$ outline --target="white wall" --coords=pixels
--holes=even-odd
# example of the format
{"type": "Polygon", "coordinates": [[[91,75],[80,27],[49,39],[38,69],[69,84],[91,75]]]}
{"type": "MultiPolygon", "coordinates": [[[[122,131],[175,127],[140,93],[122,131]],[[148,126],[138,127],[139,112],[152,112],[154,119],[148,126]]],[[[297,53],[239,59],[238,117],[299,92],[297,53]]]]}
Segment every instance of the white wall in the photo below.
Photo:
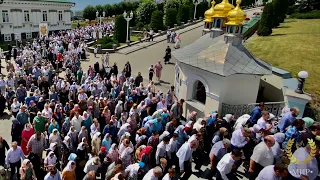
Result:
{"type": "Polygon", "coordinates": [[[39,28],[38,24],[43,22],[42,16],[42,11],[47,11],[48,17],[48,21],[45,23],[52,24],[57,24],[58,18],[58,13],[48,12],[51,10],[63,11],[63,21],[59,23],[61,25],[55,26],[48,26],[48,30],[54,30],[71,29],[71,19],[70,12],[65,12],[65,11],[70,11],[73,4],[71,3],[57,3],[51,2],[29,1],[22,1],[14,0],[8,1],[4,0],[6,1],[0,6],[0,24],[1,34],[22,33],[34,32],[38,32],[39,28]],[[9,23],[2,23],[2,10],[7,10],[9,14],[9,23]],[[24,15],[24,11],[29,11],[30,22],[25,22],[24,15]],[[18,11],[11,12],[11,9],[21,9],[23,12],[16,12],[18,11]],[[40,9],[41,12],[31,12],[31,9],[40,9]],[[12,28],[17,26],[20,28],[12,28]]]}
{"type": "Polygon", "coordinates": [[[244,104],[255,103],[258,93],[260,80],[260,76],[248,75],[241,75],[241,74],[225,77],[218,75],[181,63],[178,62],[175,68],[176,70],[180,69],[180,75],[181,85],[179,88],[179,83],[175,83],[176,89],[179,89],[178,97],[186,100],[184,115],[188,114],[192,111],[196,111],[200,114],[206,116],[214,110],[221,111],[222,102],[228,104],[236,105],[240,104],[244,104]],[[206,101],[205,105],[199,102],[192,100],[194,96],[194,91],[195,83],[197,80],[201,81],[206,88],[206,101]]]}

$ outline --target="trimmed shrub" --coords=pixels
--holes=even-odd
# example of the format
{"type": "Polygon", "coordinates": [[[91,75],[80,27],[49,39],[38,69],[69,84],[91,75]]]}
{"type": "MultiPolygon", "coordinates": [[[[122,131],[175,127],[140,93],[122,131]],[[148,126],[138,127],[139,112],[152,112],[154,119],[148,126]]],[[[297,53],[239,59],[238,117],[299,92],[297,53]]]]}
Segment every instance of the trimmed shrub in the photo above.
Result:
{"type": "Polygon", "coordinates": [[[182,22],[187,23],[187,22],[190,18],[190,12],[189,14],[190,7],[188,5],[184,5],[184,4],[180,6],[178,12],[177,17],[177,21],[179,25],[182,22]]]}
{"type": "Polygon", "coordinates": [[[260,36],[268,36],[272,34],[273,22],[273,16],[274,12],[273,9],[274,5],[271,3],[267,3],[264,8],[260,22],[259,27],[257,33],[260,36]]]}
{"type": "Polygon", "coordinates": [[[176,19],[177,15],[177,10],[173,8],[169,8],[171,9],[168,9],[165,17],[165,25],[167,26],[174,27],[174,24],[178,23],[177,22],[177,17],[176,19]]]}
{"type": "Polygon", "coordinates": [[[100,44],[101,44],[101,48],[104,49],[111,49],[113,48],[113,44],[115,44],[119,46],[119,45],[118,41],[113,38],[106,36],[102,38],[96,41],[98,42],[94,43],[95,45],[100,44]]]}
{"type": "Polygon", "coordinates": [[[280,1],[282,0],[273,0],[272,3],[274,7],[274,14],[273,23],[273,27],[278,27],[280,24],[282,18],[281,7],[281,3],[280,1]]]}
{"type": "Polygon", "coordinates": [[[152,29],[156,32],[158,32],[158,30],[163,30],[164,25],[163,24],[163,14],[162,12],[157,10],[158,11],[155,11],[152,13],[150,26],[151,26],[152,29]]]}
{"type": "Polygon", "coordinates": [[[314,10],[316,11],[312,11],[305,13],[295,13],[291,15],[290,14],[290,18],[305,19],[320,19],[320,10],[314,10]]]}
{"type": "Polygon", "coordinates": [[[144,29],[144,24],[142,22],[138,22],[135,27],[136,30],[141,31],[144,29]]]}
{"type": "Polygon", "coordinates": [[[118,42],[123,43],[126,41],[127,31],[126,27],[127,23],[123,16],[124,15],[118,15],[117,17],[116,15],[115,22],[114,33],[114,37],[118,42]]]}

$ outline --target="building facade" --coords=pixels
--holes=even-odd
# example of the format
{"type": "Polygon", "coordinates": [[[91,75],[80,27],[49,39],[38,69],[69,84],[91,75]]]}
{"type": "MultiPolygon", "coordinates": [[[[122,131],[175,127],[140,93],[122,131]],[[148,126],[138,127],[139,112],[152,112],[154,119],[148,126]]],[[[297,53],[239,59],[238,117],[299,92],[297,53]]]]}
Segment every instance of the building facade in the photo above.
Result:
{"type": "Polygon", "coordinates": [[[39,36],[39,23],[46,23],[49,33],[60,30],[71,29],[71,9],[75,4],[67,0],[4,0],[0,6],[0,41],[7,41],[20,40],[35,38],[39,36]]]}

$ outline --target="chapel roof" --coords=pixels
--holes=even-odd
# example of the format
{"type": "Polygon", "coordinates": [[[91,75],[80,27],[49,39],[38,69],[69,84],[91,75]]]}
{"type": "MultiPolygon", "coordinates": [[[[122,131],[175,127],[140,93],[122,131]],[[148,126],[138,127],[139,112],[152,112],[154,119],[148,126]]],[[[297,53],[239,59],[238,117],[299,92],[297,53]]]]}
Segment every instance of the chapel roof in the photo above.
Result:
{"type": "Polygon", "coordinates": [[[28,0],[30,1],[34,1],[47,2],[51,2],[64,3],[74,3],[74,2],[67,0],[28,0]]]}
{"type": "Polygon", "coordinates": [[[229,76],[235,74],[243,74],[264,75],[272,73],[271,65],[261,60],[254,57],[242,44],[236,46],[231,43],[225,43],[223,35],[215,38],[210,38],[210,34],[206,34],[198,39],[193,43],[185,47],[178,50],[172,52],[173,55],[179,62],[202,69],[222,76],[229,76]]]}

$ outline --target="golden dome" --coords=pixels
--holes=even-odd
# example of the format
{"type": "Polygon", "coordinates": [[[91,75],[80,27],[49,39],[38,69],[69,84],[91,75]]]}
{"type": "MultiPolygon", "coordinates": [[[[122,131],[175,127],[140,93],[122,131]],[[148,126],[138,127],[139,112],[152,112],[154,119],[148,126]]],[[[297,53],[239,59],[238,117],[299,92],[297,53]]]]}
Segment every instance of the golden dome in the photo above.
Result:
{"type": "Polygon", "coordinates": [[[227,17],[228,12],[232,10],[233,8],[234,10],[234,6],[227,1],[229,0],[223,0],[221,3],[217,4],[214,8],[214,12],[212,17],[227,17]]]}
{"type": "Polygon", "coordinates": [[[237,4],[236,8],[235,8],[229,12],[227,16],[228,18],[228,23],[227,21],[226,25],[238,25],[242,24],[246,17],[246,13],[240,8],[241,0],[237,0],[236,2],[237,4]]]}
{"type": "Polygon", "coordinates": [[[214,8],[215,2],[216,1],[212,0],[211,4],[212,4],[211,8],[206,11],[204,15],[205,17],[204,23],[205,22],[213,22],[213,21],[212,17],[214,13],[214,8]]]}

